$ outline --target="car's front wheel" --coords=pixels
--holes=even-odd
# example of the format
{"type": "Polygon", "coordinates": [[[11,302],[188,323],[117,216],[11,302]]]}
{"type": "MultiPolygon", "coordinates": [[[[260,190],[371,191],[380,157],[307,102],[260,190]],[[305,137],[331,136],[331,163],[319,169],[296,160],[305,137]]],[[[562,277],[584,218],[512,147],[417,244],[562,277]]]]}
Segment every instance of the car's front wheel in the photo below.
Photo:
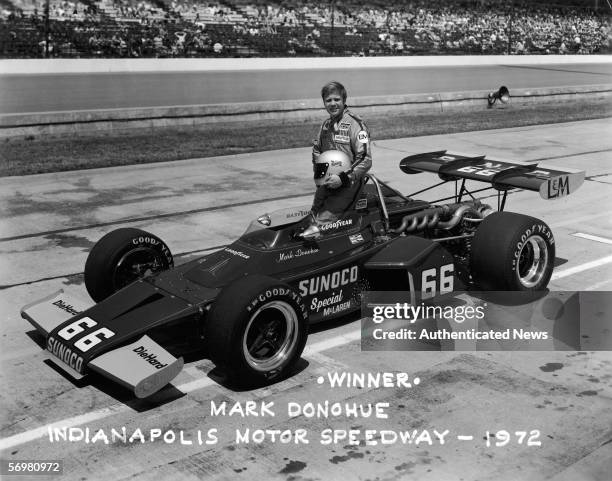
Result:
{"type": "Polygon", "coordinates": [[[143,230],[132,228],[121,228],[108,233],[99,240],[91,250],[86,261],[84,273],[85,284],[88,292],[94,301],[99,302],[129,284],[147,275],[165,270],[173,266],[173,258],[169,248],[163,241],[156,236],[143,230]]]}
{"type": "Polygon", "coordinates": [[[544,222],[534,217],[508,212],[496,212],[486,217],[476,231],[472,244],[471,257],[471,274],[477,286],[484,290],[511,291],[537,291],[545,289],[552,275],[555,257],[555,245],[551,230],[544,222]]]}
{"type": "Polygon", "coordinates": [[[299,359],[304,348],[308,334],[307,310],[300,297],[290,286],[269,277],[257,275],[248,275],[225,287],[216,300],[206,320],[205,333],[205,340],[211,360],[217,365],[228,372],[234,383],[251,385],[264,381],[271,381],[282,377],[289,373],[299,359]]]}

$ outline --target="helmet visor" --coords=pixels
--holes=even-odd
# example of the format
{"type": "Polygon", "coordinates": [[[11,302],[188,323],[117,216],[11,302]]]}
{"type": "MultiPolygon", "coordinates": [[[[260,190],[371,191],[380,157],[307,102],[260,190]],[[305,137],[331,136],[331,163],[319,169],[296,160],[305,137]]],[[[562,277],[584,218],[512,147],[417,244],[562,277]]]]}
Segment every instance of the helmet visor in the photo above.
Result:
{"type": "Polygon", "coordinates": [[[314,178],[315,180],[324,178],[327,172],[329,167],[329,163],[322,162],[318,162],[313,165],[314,174],[314,178]]]}

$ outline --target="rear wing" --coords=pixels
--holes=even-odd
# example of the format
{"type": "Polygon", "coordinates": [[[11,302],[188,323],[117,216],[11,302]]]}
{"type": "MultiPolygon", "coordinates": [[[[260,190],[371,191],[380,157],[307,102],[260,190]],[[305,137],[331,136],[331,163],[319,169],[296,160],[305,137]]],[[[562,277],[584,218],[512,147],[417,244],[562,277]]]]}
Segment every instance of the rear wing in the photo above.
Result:
{"type": "Polygon", "coordinates": [[[539,192],[542,198],[548,200],[560,198],[571,194],[581,186],[585,177],[585,171],[548,166],[542,164],[490,159],[484,155],[473,157],[451,153],[444,150],[413,155],[403,158],[400,162],[400,169],[407,174],[414,174],[422,172],[428,172],[437,173],[443,181],[472,180],[490,183],[493,188],[499,191],[505,191],[516,188],[539,192]]]}

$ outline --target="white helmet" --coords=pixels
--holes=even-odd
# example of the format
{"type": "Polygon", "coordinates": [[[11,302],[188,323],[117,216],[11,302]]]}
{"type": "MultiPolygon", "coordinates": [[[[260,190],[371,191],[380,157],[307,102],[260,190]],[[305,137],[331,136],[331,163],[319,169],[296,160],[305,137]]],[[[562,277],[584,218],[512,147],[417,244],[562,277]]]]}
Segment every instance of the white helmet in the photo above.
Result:
{"type": "Polygon", "coordinates": [[[323,185],[330,176],[334,174],[338,175],[343,172],[347,172],[351,166],[351,161],[347,154],[338,150],[328,150],[319,155],[319,156],[313,165],[315,185],[319,186],[323,185]]]}

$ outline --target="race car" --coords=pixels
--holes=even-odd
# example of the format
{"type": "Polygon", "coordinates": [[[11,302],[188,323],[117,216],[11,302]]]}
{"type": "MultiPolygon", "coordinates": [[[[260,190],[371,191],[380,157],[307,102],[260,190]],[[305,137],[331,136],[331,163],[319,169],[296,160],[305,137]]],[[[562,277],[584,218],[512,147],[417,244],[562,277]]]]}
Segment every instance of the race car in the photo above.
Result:
{"type": "Polygon", "coordinates": [[[504,210],[509,190],[518,189],[537,191],[543,199],[557,199],[573,193],[584,181],[584,171],[436,151],[409,156],[401,160],[399,168],[406,173],[436,172],[441,181],[425,191],[450,182],[455,184],[455,195],[429,202],[405,195],[368,173],[350,208],[336,221],[316,225],[308,207],[284,209],[259,216],[235,242],[209,255],[175,266],[169,246],[155,235],[135,228],[120,228],[103,236],[89,252],[84,271],[85,285],[93,304],[61,290],[22,308],[21,315],[43,335],[50,359],[77,380],[94,371],[131,390],[139,398],[148,397],[171,382],[183,368],[183,359],[175,346],[177,337],[203,346],[211,359],[235,383],[251,385],[272,382],[291,374],[306,344],[310,324],[332,319],[360,310],[363,292],[391,290],[406,292],[412,304],[461,289],[536,291],[546,289],[554,267],[555,247],[552,231],[542,220],[504,210]],[[492,189],[497,192],[497,210],[475,199],[474,194],[492,189]],[[488,187],[473,189],[471,181],[487,182],[488,187]]]}

